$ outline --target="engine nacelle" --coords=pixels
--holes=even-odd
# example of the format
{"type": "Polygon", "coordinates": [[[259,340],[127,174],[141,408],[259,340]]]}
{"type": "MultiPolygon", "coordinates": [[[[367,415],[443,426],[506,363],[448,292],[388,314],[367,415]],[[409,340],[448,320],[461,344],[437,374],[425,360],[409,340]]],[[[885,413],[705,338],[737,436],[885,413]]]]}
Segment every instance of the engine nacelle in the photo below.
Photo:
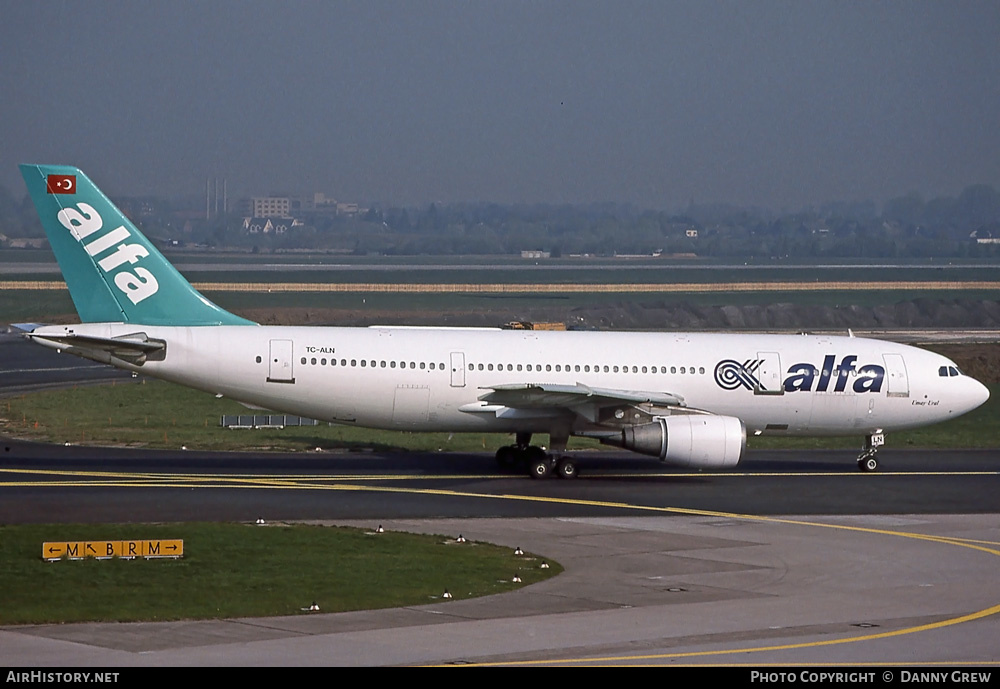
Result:
{"type": "Polygon", "coordinates": [[[652,423],[624,428],[622,432],[622,446],[633,451],[658,457],[662,461],[681,466],[696,468],[731,468],[737,466],[742,458],[746,445],[746,431],[743,422],[734,416],[699,415],[658,416],[652,423]]]}

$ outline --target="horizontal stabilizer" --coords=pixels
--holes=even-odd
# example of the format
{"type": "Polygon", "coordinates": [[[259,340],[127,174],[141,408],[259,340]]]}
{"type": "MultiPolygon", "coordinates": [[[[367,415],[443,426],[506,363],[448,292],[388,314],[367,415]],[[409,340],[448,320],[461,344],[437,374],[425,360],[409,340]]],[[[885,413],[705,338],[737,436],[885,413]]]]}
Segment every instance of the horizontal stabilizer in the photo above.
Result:
{"type": "Polygon", "coordinates": [[[26,337],[50,348],[62,350],[89,359],[106,363],[114,363],[109,359],[116,359],[135,365],[141,365],[150,359],[162,360],[165,355],[166,343],[162,340],[148,338],[145,333],[134,333],[116,338],[106,338],[72,333],[58,334],[39,334],[29,333],[26,337]]]}
{"type": "Polygon", "coordinates": [[[46,324],[38,323],[11,323],[10,327],[23,333],[29,333],[40,327],[44,326],[46,324]]]}

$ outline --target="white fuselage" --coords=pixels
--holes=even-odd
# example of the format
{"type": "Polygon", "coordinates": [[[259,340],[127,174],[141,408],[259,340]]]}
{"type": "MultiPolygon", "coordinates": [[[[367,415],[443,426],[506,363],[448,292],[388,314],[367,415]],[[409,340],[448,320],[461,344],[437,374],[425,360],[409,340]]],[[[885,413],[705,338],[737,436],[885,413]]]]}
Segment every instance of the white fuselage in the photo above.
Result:
{"type": "Polygon", "coordinates": [[[983,384],[958,373],[951,361],[928,351],[889,342],[850,337],[743,334],[512,331],[488,329],[380,327],[361,328],[249,326],[171,327],[99,323],[38,328],[34,334],[48,347],[67,349],[65,345],[44,341],[45,333],[117,338],[137,333],[166,343],[165,356],[138,366],[117,362],[117,366],[270,409],[328,421],[377,428],[428,431],[550,432],[557,423],[575,433],[595,426],[561,407],[511,408],[479,400],[500,385],[562,385],[675,395],[684,407],[740,418],[750,433],[801,435],[858,435],[916,427],[952,418],[980,405],[989,395],[983,384]]]}

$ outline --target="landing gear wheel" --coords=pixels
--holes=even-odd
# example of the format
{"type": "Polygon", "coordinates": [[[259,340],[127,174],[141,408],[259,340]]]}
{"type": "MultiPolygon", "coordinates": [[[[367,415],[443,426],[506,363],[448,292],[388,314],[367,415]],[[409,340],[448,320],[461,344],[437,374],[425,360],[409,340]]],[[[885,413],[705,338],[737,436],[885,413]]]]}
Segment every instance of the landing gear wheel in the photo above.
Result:
{"type": "Polygon", "coordinates": [[[877,458],[874,454],[870,454],[863,457],[858,460],[858,466],[860,470],[867,473],[874,472],[878,469],[878,462],[877,458]]]}
{"type": "Polygon", "coordinates": [[[557,462],[556,469],[556,475],[565,479],[575,479],[578,475],[578,470],[574,460],[570,458],[562,458],[557,462]]]}
{"type": "Polygon", "coordinates": [[[534,479],[542,479],[550,477],[552,475],[553,467],[552,461],[547,458],[542,458],[544,459],[532,460],[529,464],[529,470],[530,476],[534,479]]]}
{"type": "Polygon", "coordinates": [[[530,446],[523,449],[523,455],[530,465],[541,461],[550,459],[542,448],[538,446],[530,446]]]}
{"type": "Polygon", "coordinates": [[[504,470],[510,470],[516,463],[518,458],[517,447],[509,445],[498,449],[496,453],[496,460],[500,468],[504,470]]]}

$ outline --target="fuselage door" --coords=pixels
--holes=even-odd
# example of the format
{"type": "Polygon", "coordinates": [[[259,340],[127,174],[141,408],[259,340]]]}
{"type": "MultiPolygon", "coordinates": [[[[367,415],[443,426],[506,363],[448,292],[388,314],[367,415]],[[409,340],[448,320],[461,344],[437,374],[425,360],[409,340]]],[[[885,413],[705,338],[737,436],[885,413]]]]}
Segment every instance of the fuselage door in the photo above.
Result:
{"type": "Polygon", "coordinates": [[[755,386],[754,393],[764,395],[782,395],[784,391],[782,383],[780,359],[778,352],[758,352],[759,367],[756,372],[756,377],[759,384],[755,386]]]}
{"type": "Polygon", "coordinates": [[[295,383],[293,371],[293,342],[290,340],[276,340],[270,340],[269,371],[267,381],[279,383],[295,383]]]}
{"type": "Polygon", "coordinates": [[[463,352],[452,352],[450,356],[451,370],[451,374],[450,383],[452,387],[465,387],[465,358],[463,352]]]}
{"type": "Polygon", "coordinates": [[[882,356],[886,365],[886,371],[887,397],[909,397],[909,389],[907,373],[904,361],[901,354],[887,353],[882,356]]]}

